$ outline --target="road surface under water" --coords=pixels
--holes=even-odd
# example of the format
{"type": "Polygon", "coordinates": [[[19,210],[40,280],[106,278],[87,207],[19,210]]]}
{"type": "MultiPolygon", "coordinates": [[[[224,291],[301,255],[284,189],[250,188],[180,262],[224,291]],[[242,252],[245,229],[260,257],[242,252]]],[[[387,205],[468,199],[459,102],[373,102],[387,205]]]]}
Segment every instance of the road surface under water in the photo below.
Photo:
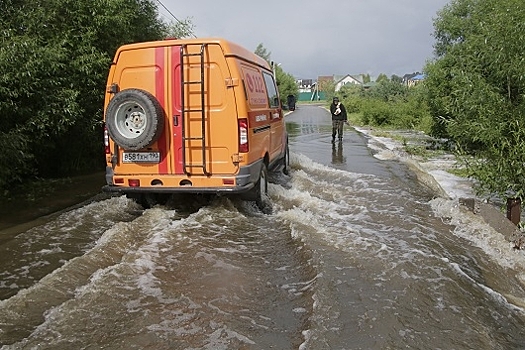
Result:
{"type": "Polygon", "coordinates": [[[268,191],[274,208],[271,214],[260,213],[252,203],[222,198],[204,201],[175,197],[165,205],[146,210],[124,197],[108,198],[65,212],[2,242],[0,249],[0,341],[4,349],[419,349],[524,349],[525,298],[523,252],[513,251],[511,245],[478,218],[461,212],[455,201],[434,197],[401,163],[374,159],[365,137],[349,128],[342,143],[331,144],[329,113],[317,106],[301,106],[287,117],[290,140],[292,169],[290,175],[274,174],[268,191]]]}

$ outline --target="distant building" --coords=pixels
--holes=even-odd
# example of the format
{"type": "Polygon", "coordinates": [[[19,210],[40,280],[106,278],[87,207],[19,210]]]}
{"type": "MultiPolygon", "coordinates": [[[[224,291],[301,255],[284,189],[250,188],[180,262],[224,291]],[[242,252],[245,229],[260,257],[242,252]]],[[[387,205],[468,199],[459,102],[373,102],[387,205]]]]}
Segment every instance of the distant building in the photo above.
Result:
{"type": "Polygon", "coordinates": [[[335,84],[335,90],[336,92],[340,90],[341,88],[342,87],[348,84],[361,85],[363,84],[362,81],[351,75],[348,74],[344,76],[339,78],[334,76],[335,84]]]}
{"type": "Polygon", "coordinates": [[[339,91],[342,87],[348,84],[360,85],[361,86],[363,85],[362,81],[354,75],[347,74],[340,76],[332,75],[318,76],[317,80],[309,79],[301,79],[295,80],[299,88],[299,101],[316,100],[323,100],[326,98],[326,94],[322,87],[326,84],[333,84],[335,87],[335,91],[339,91]]]}
{"type": "Polygon", "coordinates": [[[296,82],[299,89],[299,92],[311,92],[314,83],[313,79],[297,79],[296,82]]]}
{"type": "Polygon", "coordinates": [[[406,74],[404,75],[402,80],[405,85],[409,87],[415,86],[416,85],[425,80],[425,75],[418,72],[414,72],[416,73],[406,74]]]}
{"type": "Polygon", "coordinates": [[[377,84],[377,82],[373,81],[369,81],[371,82],[365,83],[362,85],[364,90],[368,90],[376,86],[377,84]]]}
{"type": "Polygon", "coordinates": [[[316,92],[316,82],[312,79],[298,79],[297,78],[296,83],[299,89],[299,92],[298,101],[311,101],[315,99],[317,99],[318,95],[316,92]]]}

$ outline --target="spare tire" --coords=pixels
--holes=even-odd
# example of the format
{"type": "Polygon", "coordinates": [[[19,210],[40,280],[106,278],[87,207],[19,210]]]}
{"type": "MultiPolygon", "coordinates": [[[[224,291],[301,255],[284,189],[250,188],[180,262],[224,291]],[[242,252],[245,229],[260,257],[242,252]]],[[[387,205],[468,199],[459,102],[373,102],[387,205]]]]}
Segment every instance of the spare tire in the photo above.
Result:
{"type": "Polygon", "coordinates": [[[109,103],[106,110],[106,125],[109,135],[117,145],[126,150],[136,151],[147,147],[153,144],[160,136],[164,127],[164,112],[160,104],[154,96],[146,91],[138,89],[127,89],[116,93],[109,103]]]}

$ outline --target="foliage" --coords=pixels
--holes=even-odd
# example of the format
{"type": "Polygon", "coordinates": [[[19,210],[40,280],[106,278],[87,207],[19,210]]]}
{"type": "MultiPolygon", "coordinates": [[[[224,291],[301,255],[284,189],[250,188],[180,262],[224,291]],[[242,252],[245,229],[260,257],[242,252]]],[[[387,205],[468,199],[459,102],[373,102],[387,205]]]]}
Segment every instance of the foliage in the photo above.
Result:
{"type": "Polygon", "coordinates": [[[173,21],[168,24],[166,28],[166,32],[165,36],[169,38],[186,38],[194,36],[194,31],[195,27],[192,22],[190,18],[186,18],[186,19],[174,22],[173,21]]]}
{"type": "Polygon", "coordinates": [[[267,51],[267,50],[263,45],[262,43],[259,43],[254,52],[255,52],[255,54],[261,57],[267,61],[269,64],[270,62],[271,56],[271,52],[267,51]]]}
{"type": "Polygon", "coordinates": [[[376,82],[381,83],[379,82],[389,81],[389,80],[386,74],[382,73],[380,73],[376,79],[376,82]]]}
{"type": "Polygon", "coordinates": [[[435,135],[448,137],[455,141],[466,155],[473,155],[474,159],[467,157],[466,165],[479,182],[479,192],[522,197],[525,181],[523,174],[525,138],[525,103],[524,99],[525,85],[525,62],[522,51],[525,44],[525,3],[520,0],[454,0],[441,11],[434,23],[436,40],[435,49],[437,58],[425,68],[430,110],[435,120],[433,131],[435,135]]]}
{"type": "Polygon", "coordinates": [[[369,97],[373,98],[387,102],[389,101],[394,102],[401,99],[405,98],[408,94],[408,89],[405,85],[395,82],[391,81],[387,78],[378,82],[369,92],[369,97]]]}
{"type": "Polygon", "coordinates": [[[267,61],[271,65],[274,70],[275,74],[275,78],[278,89],[279,95],[282,101],[286,101],[287,95],[294,95],[297,101],[299,94],[299,89],[296,82],[294,77],[290,74],[285,72],[284,71],[279,64],[275,64],[275,62],[271,61],[271,53],[260,43],[257,47],[254,53],[267,61]]]}
{"type": "Polygon", "coordinates": [[[319,91],[325,92],[326,100],[331,102],[334,96],[336,96],[335,87],[335,82],[332,80],[322,80],[318,82],[318,87],[319,91]]]}
{"type": "Polygon", "coordinates": [[[338,92],[342,95],[342,99],[348,113],[360,113],[362,124],[381,127],[387,127],[401,129],[413,129],[422,131],[427,133],[430,132],[432,121],[428,107],[426,87],[422,84],[410,88],[394,80],[382,79],[379,83],[366,90],[362,87],[358,86],[345,86],[338,92]]]}
{"type": "Polygon", "coordinates": [[[375,99],[371,99],[369,98],[364,101],[361,107],[362,119],[365,124],[375,126],[385,126],[391,123],[395,117],[394,111],[390,103],[386,101],[375,99]]]}
{"type": "Polygon", "coordinates": [[[0,152],[0,189],[5,189],[12,183],[16,181],[20,182],[23,175],[32,173],[30,165],[33,157],[29,149],[29,142],[28,137],[20,133],[12,132],[8,133],[0,132],[0,148],[3,152],[0,152]]]}
{"type": "Polygon", "coordinates": [[[393,83],[394,82],[401,84],[403,82],[403,78],[394,74],[393,74],[390,79],[393,83]]]}
{"type": "Polygon", "coordinates": [[[0,19],[0,42],[0,116],[0,146],[3,151],[0,157],[0,188],[30,176],[60,176],[101,166],[103,162],[101,139],[102,132],[100,124],[107,71],[115,51],[122,44],[163,38],[168,32],[169,26],[159,20],[155,2],[148,0],[0,0],[1,8],[6,9],[0,19]]]}
{"type": "MultiPolygon", "coordinates": [[[[348,114],[355,113],[359,113],[362,108],[363,97],[362,99],[363,90],[361,86],[353,84],[347,84],[342,86],[338,93],[345,107],[348,114]]],[[[328,100],[331,101],[331,99],[328,100]]]]}
{"type": "Polygon", "coordinates": [[[286,101],[288,95],[293,95],[297,101],[299,94],[299,89],[296,82],[294,77],[290,74],[285,72],[280,66],[275,66],[276,78],[276,82],[281,100],[281,101],[286,101]]]}

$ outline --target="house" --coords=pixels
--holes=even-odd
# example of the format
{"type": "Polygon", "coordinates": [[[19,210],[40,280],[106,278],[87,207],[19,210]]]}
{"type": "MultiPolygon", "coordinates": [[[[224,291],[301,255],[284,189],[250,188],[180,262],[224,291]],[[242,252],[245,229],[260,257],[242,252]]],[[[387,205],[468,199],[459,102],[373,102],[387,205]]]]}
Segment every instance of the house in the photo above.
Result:
{"type": "Polygon", "coordinates": [[[420,72],[414,72],[416,73],[406,74],[403,77],[403,83],[409,87],[415,86],[416,85],[423,81],[425,78],[424,74],[418,73],[420,72]]]}
{"type": "Polygon", "coordinates": [[[323,88],[327,83],[333,83],[333,76],[318,76],[317,81],[312,82],[312,84],[308,92],[306,90],[300,93],[299,99],[300,101],[304,100],[308,100],[312,101],[317,100],[317,101],[326,99],[326,94],[323,88]]]}
{"type": "Polygon", "coordinates": [[[317,84],[316,83],[313,79],[298,79],[297,78],[296,83],[299,89],[299,92],[298,101],[310,101],[314,99],[314,94],[316,98],[318,95],[316,88],[317,84]]]}
{"type": "Polygon", "coordinates": [[[340,90],[343,86],[348,84],[361,85],[363,84],[360,80],[351,75],[348,74],[344,76],[339,78],[334,76],[335,84],[335,90],[336,92],[340,90]]]}
{"type": "Polygon", "coordinates": [[[414,86],[418,84],[424,80],[425,78],[426,77],[422,74],[418,74],[410,79],[407,84],[409,87],[414,86]]]}
{"type": "Polygon", "coordinates": [[[314,85],[313,79],[297,79],[296,82],[297,85],[300,93],[305,92],[309,92],[311,93],[313,85],[314,85]]]}
{"type": "Polygon", "coordinates": [[[334,76],[318,76],[317,81],[318,88],[322,91],[324,86],[327,84],[334,82],[334,76]]]}
{"type": "Polygon", "coordinates": [[[299,101],[314,100],[324,100],[326,97],[326,91],[322,90],[328,85],[335,87],[335,91],[339,91],[342,87],[348,84],[363,85],[362,81],[354,75],[347,74],[342,76],[333,75],[327,76],[318,76],[316,81],[309,79],[301,79],[295,80],[299,88],[299,101]]]}

